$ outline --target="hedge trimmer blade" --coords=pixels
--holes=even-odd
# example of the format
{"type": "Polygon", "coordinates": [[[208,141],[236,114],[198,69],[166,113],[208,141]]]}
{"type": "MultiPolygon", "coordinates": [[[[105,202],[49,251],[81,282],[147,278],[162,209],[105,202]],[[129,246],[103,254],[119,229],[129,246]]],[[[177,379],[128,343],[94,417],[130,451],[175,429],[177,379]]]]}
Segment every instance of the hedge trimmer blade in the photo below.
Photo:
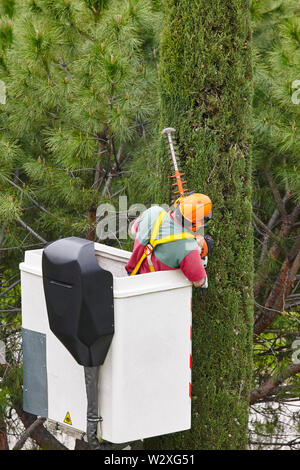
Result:
{"type": "Polygon", "coordinates": [[[176,132],[174,128],[165,128],[162,132],[163,135],[164,133],[167,137],[169,145],[171,156],[175,172],[175,174],[170,176],[173,178],[176,178],[176,182],[171,186],[177,186],[178,190],[179,191],[173,191],[174,193],[180,197],[184,196],[184,192],[188,190],[182,186],[187,181],[182,181],[181,178],[184,174],[179,171],[176,155],[172,138],[172,132],[176,132]]]}

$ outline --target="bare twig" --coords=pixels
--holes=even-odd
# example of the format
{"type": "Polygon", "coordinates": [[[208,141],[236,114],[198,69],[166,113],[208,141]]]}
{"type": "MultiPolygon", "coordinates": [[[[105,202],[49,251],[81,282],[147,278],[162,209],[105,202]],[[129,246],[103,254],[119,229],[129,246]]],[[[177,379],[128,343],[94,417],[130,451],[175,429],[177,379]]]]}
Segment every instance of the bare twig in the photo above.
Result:
{"type": "Polygon", "coordinates": [[[279,237],[274,234],[270,228],[261,221],[257,215],[253,212],[253,217],[256,222],[261,226],[268,235],[276,241],[278,242],[281,241],[279,237]]]}

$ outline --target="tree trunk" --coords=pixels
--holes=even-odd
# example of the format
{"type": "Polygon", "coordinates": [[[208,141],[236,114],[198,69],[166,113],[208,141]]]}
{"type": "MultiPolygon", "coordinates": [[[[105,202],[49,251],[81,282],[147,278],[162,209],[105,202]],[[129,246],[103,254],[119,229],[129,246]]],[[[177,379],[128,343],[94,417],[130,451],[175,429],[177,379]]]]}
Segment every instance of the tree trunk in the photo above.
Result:
{"type": "Polygon", "coordinates": [[[88,210],[88,218],[89,226],[86,235],[86,239],[92,241],[96,240],[95,239],[95,233],[96,227],[95,229],[96,217],[96,211],[97,211],[96,207],[91,206],[88,210]]]}
{"type": "Polygon", "coordinates": [[[6,427],[5,423],[1,418],[0,423],[0,450],[8,450],[8,445],[7,438],[6,427]]]}
{"type": "MultiPolygon", "coordinates": [[[[209,287],[206,297],[202,297],[196,289],[193,295],[193,358],[192,381],[192,430],[146,440],[146,449],[245,449],[247,445],[248,412],[252,369],[253,291],[253,247],[251,189],[251,125],[252,73],[250,46],[249,2],[245,0],[216,0],[212,2],[201,0],[165,0],[165,17],[161,41],[160,85],[161,89],[161,129],[168,126],[176,128],[178,150],[189,189],[209,195],[213,204],[213,219],[210,230],[215,242],[215,248],[209,259],[208,269],[209,287]]],[[[160,157],[164,183],[168,176],[164,155],[160,157]]]]}

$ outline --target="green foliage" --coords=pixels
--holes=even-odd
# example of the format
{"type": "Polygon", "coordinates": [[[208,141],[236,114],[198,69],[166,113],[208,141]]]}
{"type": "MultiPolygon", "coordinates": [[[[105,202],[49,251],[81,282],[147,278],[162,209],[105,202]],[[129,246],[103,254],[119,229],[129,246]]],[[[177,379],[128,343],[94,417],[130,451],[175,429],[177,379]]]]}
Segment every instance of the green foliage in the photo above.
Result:
{"type": "MultiPolygon", "coordinates": [[[[287,210],[289,214],[300,200],[300,177],[299,160],[300,144],[298,132],[300,124],[300,105],[295,102],[295,94],[300,86],[294,83],[300,78],[299,33],[300,29],[299,6],[296,0],[287,1],[266,1],[254,2],[254,6],[259,9],[254,16],[255,73],[254,77],[255,91],[253,104],[254,108],[254,129],[255,135],[253,151],[254,159],[254,180],[255,188],[253,202],[256,214],[267,225],[277,205],[268,182],[267,173],[271,175],[282,199],[286,191],[290,192],[287,210]]],[[[263,296],[273,283],[273,277],[277,272],[286,250],[290,247],[295,239],[290,238],[281,244],[281,255],[275,262],[267,256],[262,259],[258,256],[256,260],[256,279],[259,280],[262,275],[269,274],[269,278],[263,296]]],[[[274,228],[274,234],[278,235],[281,229],[278,223],[274,228]]],[[[263,302],[262,295],[257,301],[263,302]]],[[[256,250],[260,250],[259,243],[256,250]]]]}
{"type": "MultiPolygon", "coordinates": [[[[171,165],[163,142],[158,139],[162,127],[171,126],[177,129],[178,151],[189,189],[207,193],[213,201],[213,217],[209,230],[215,240],[215,249],[208,261],[209,288],[206,299],[194,291],[193,308],[193,370],[192,393],[193,427],[191,431],[145,441],[148,448],[182,449],[239,449],[247,446],[247,425],[252,356],[252,257],[251,198],[258,216],[266,223],[277,206],[265,175],[270,171],[282,195],[288,187],[293,195],[287,204],[290,211],[299,201],[299,105],[292,98],[298,97],[300,23],[296,0],[251,0],[250,5],[253,33],[253,52],[248,17],[248,2],[241,0],[207,2],[144,0],[1,0],[0,5],[0,79],[7,87],[6,104],[0,104],[0,239],[1,287],[3,292],[17,271],[27,245],[43,246],[17,222],[21,218],[48,241],[72,235],[85,237],[90,226],[89,210],[102,202],[116,202],[118,195],[128,194],[131,203],[169,203],[174,199],[170,185],[171,165]],[[254,133],[252,178],[255,190],[251,193],[251,125],[254,133]],[[157,88],[157,61],[161,36],[161,62],[159,67],[160,97],[157,88]],[[253,122],[251,121],[252,83],[251,53],[254,66],[253,122]],[[164,26],[161,32],[161,10],[165,6],[164,26]]],[[[279,316],[274,325],[274,332],[266,332],[254,347],[255,373],[251,383],[255,387],[290,363],[294,335],[299,323],[298,307],[279,316]]],[[[13,403],[21,404],[20,315],[4,311],[20,307],[20,291],[18,286],[1,299],[1,337],[7,341],[10,366],[4,371],[8,380],[0,385],[0,418],[10,419],[9,412],[13,403]]],[[[280,243],[281,255],[262,264],[255,258],[258,273],[270,276],[258,300],[263,303],[281,264],[285,250],[294,242],[292,238],[280,243]]],[[[276,433],[281,426],[276,413],[271,407],[265,424],[255,423],[258,434],[276,433]]],[[[291,378],[278,396],[282,399],[299,397],[299,379],[291,378]]],[[[280,227],[275,225],[274,234],[278,235],[280,227]]],[[[131,240],[122,247],[132,248],[131,240]]],[[[260,239],[255,246],[257,252],[261,245],[260,239]]],[[[295,427],[300,424],[294,416],[295,427]]]]}
{"type": "MultiPolygon", "coordinates": [[[[151,0],[54,0],[17,0],[13,2],[0,1],[0,80],[4,82],[7,90],[6,104],[0,104],[0,190],[0,271],[2,275],[1,292],[9,285],[8,265],[12,276],[19,276],[19,262],[24,260],[24,249],[43,247],[39,237],[49,241],[70,235],[86,237],[95,222],[89,219],[90,209],[95,210],[102,201],[107,202],[114,193],[124,194],[132,181],[121,176],[128,171],[126,167],[142,142],[147,142],[157,108],[156,63],[157,35],[160,15],[153,9],[151,0]]],[[[12,423],[10,412],[13,405],[22,408],[20,340],[20,316],[15,311],[20,308],[20,298],[16,287],[1,299],[1,335],[10,345],[7,367],[1,367],[1,375],[5,374],[5,381],[0,386],[0,422],[12,423]]]]}
{"type": "MultiPolygon", "coordinates": [[[[297,2],[293,0],[287,1],[257,2],[265,6],[256,18],[254,38],[255,50],[255,68],[254,125],[255,134],[254,149],[256,181],[258,185],[265,187],[263,169],[271,168],[280,189],[290,187],[293,193],[293,197],[299,200],[300,195],[299,176],[299,155],[300,145],[297,133],[300,123],[300,106],[294,103],[292,98],[295,91],[293,84],[300,76],[300,47],[300,18],[296,14],[297,2]]],[[[255,191],[255,202],[259,201],[260,191],[255,191]]],[[[268,208],[269,215],[274,206],[268,208]]]]}
{"type": "MultiPolygon", "coordinates": [[[[28,193],[55,214],[45,227],[44,212],[34,208],[26,216],[26,221],[33,227],[42,227],[43,232],[51,228],[47,238],[51,240],[62,234],[86,235],[78,227],[88,227],[88,208],[96,208],[110,193],[103,189],[111,171],[115,172],[108,191],[118,192],[121,185],[118,176],[122,162],[113,170],[113,166],[121,151],[121,160],[128,161],[136,149],[139,129],[154,116],[156,111],[155,56],[153,52],[157,46],[155,37],[159,17],[148,0],[137,0],[102,2],[31,0],[18,3],[18,17],[14,23],[14,42],[7,52],[8,75],[4,77],[7,82],[7,104],[0,118],[6,130],[6,138],[11,146],[17,144],[22,151],[23,158],[18,162],[18,182],[24,191],[14,190],[16,207],[21,207],[17,200],[28,193]]],[[[10,167],[3,166],[2,179],[15,171],[14,159],[7,155],[10,167]]],[[[21,212],[11,212],[10,222],[21,212]]],[[[7,197],[6,204],[0,214],[6,217],[7,197]]],[[[11,187],[6,183],[7,192],[11,198],[11,187]]]]}
{"type": "MultiPolygon", "coordinates": [[[[295,0],[259,0],[251,3],[253,27],[254,59],[254,80],[255,90],[253,104],[254,123],[253,168],[253,180],[254,184],[253,199],[254,212],[267,226],[274,211],[278,210],[278,205],[273,195],[267,176],[271,176],[281,198],[289,191],[289,199],[284,208],[290,215],[299,202],[300,190],[299,156],[300,146],[299,138],[300,112],[300,105],[294,102],[293,96],[299,86],[293,87],[300,76],[299,35],[299,3],[295,0]]],[[[286,299],[284,309],[272,325],[270,331],[263,334],[256,341],[254,351],[255,371],[253,383],[254,388],[261,384],[270,376],[283,370],[292,363],[293,343],[295,339],[295,334],[299,329],[299,314],[298,307],[289,307],[290,301],[286,299]]],[[[282,239],[278,244],[280,253],[274,259],[268,250],[275,243],[271,239],[264,254],[261,250],[263,237],[257,231],[255,246],[256,258],[256,268],[255,285],[265,279],[256,299],[257,305],[264,304],[277,276],[287,252],[293,244],[299,232],[296,226],[291,235],[282,239]]],[[[283,411],[286,413],[285,402],[299,397],[299,377],[287,379],[285,385],[281,387],[274,398],[277,416],[283,411]]],[[[276,443],[276,434],[281,432],[280,423],[274,420],[274,410],[271,403],[264,410],[264,427],[257,432],[265,442],[267,433],[276,443]]],[[[278,236],[282,229],[282,219],[279,215],[271,227],[274,235],[278,236]]],[[[297,296],[297,283],[292,293],[297,296]]],[[[284,440],[279,436],[278,441],[284,440]]]]}
{"type": "Polygon", "coordinates": [[[3,16],[7,16],[10,18],[12,18],[15,12],[16,0],[1,0],[0,5],[0,15],[3,16]]]}
{"type": "MultiPolygon", "coordinates": [[[[182,0],[178,2],[165,1],[165,20],[161,38],[161,58],[159,70],[161,93],[161,107],[160,128],[171,126],[176,128],[178,150],[189,189],[209,194],[213,203],[213,221],[209,229],[215,240],[215,248],[210,257],[208,270],[209,288],[205,299],[195,290],[193,302],[193,334],[192,431],[146,441],[147,448],[182,449],[244,449],[247,445],[247,429],[249,394],[251,381],[253,305],[252,293],[253,259],[253,237],[251,225],[251,112],[252,90],[251,43],[249,21],[248,2],[238,1],[193,2],[182,0]]],[[[170,165],[165,152],[160,151],[157,161],[158,169],[156,173],[161,189],[161,201],[169,194],[170,165]]]]}
{"type": "MultiPolygon", "coordinates": [[[[4,342],[5,346],[5,356],[6,364],[0,364],[0,422],[10,423],[10,428],[14,427],[12,420],[12,414],[13,404],[17,403],[22,407],[22,367],[20,366],[22,353],[21,348],[20,336],[21,318],[20,312],[9,311],[15,307],[16,303],[20,301],[20,285],[9,291],[5,297],[0,298],[0,340],[4,342]]],[[[16,279],[11,270],[3,270],[0,277],[1,285],[0,293],[8,287],[12,279],[16,279]]]]}
{"type": "Polygon", "coordinates": [[[96,12],[104,10],[109,4],[109,0],[85,0],[85,2],[90,9],[94,12],[96,12]]]}

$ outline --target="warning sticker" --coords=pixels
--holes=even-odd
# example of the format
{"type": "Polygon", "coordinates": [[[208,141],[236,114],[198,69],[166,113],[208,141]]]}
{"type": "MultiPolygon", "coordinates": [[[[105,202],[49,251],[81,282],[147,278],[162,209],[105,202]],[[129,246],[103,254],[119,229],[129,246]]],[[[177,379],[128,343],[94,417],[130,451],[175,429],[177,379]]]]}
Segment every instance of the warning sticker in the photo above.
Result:
{"type": "Polygon", "coordinates": [[[71,425],[72,425],[71,416],[70,418],[70,414],[71,413],[67,412],[64,420],[64,423],[71,425]]]}

